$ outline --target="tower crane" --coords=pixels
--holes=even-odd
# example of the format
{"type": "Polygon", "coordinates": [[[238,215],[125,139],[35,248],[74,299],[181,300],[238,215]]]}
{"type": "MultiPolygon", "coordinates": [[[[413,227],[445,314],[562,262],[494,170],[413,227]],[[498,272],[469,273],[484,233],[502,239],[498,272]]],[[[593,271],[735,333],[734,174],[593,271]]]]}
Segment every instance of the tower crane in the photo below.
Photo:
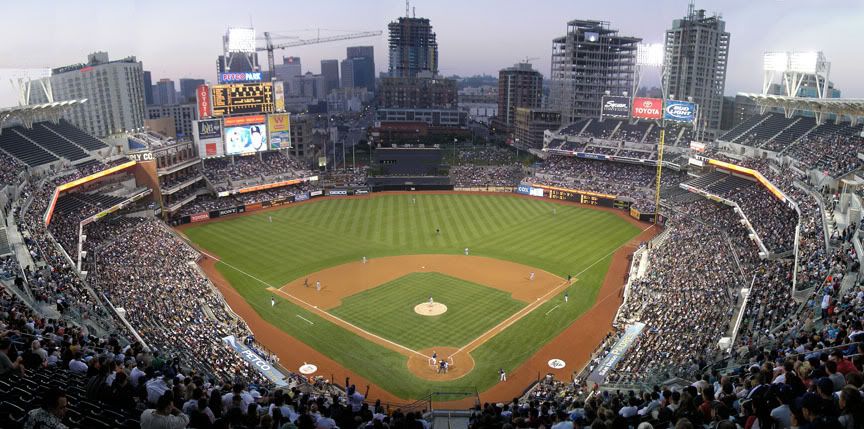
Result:
{"type": "Polygon", "coordinates": [[[264,32],[265,46],[256,48],[256,51],[267,51],[268,63],[269,70],[272,78],[274,72],[275,66],[273,50],[295,47],[323,43],[345,40],[379,36],[384,33],[381,31],[367,31],[365,32],[358,32],[326,37],[320,37],[320,34],[314,38],[304,39],[299,39],[284,43],[273,44],[273,37],[270,32],[264,32]]]}

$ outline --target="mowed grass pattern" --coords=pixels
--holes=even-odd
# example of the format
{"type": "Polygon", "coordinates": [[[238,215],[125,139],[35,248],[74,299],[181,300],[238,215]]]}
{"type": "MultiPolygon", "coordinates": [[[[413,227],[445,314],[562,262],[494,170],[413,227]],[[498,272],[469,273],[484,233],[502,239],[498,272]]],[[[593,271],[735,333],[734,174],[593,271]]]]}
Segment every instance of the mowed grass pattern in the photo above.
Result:
{"type": "Polygon", "coordinates": [[[578,282],[569,288],[570,302],[563,306],[563,291],[474,351],[475,369],[458,382],[483,391],[497,382],[497,369],[513,370],[539,348],[566,328],[594,303],[614,251],[639,233],[639,229],[612,213],[537,199],[518,198],[504,195],[467,194],[377,194],[368,198],[322,200],[266,212],[253,213],[209,224],[193,226],[183,231],[191,240],[231,265],[220,264],[216,267],[263,318],[286,332],[401,398],[421,398],[432,389],[449,384],[417,378],[407,370],[407,357],[345,330],[314,313],[285,300],[275,307],[270,306],[271,295],[266,286],[278,287],[290,281],[328,267],[369,257],[409,254],[459,254],[468,246],[472,255],[485,256],[522,263],[565,277],[569,272],[578,276],[578,282]],[[296,315],[315,323],[311,326],[296,315]],[[441,235],[434,234],[437,227],[441,227],[441,235]]]}
{"type": "Polygon", "coordinates": [[[342,300],[342,304],[329,312],[363,329],[412,349],[419,350],[438,346],[461,347],[479,336],[522,308],[525,304],[512,298],[509,293],[437,273],[412,273],[370,290],[355,294],[342,300]],[[414,312],[414,305],[427,302],[431,295],[435,301],[447,305],[447,312],[438,316],[424,316],[414,312]]]}

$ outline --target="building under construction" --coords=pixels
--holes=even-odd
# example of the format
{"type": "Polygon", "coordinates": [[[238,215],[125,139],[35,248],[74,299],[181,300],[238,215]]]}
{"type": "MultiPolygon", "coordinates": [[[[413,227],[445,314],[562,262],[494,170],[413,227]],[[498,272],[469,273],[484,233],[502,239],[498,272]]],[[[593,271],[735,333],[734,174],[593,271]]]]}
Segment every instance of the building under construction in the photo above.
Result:
{"type": "Polygon", "coordinates": [[[392,22],[388,25],[389,33],[389,72],[391,77],[416,77],[418,73],[429,72],[433,75],[438,75],[438,47],[435,34],[428,18],[407,17],[407,16],[392,22]]]}
{"type": "Polygon", "coordinates": [[[551,78],[549,102],[550,108],[560,111],[562,124],[568,124],[580,118],[600,117],[602,97],[606,92],[613,95],[622,95],[631,91],[634,82],[637,56],[637,47],[642,39],[636,37],[620,36],[617,29],[610,29],[610,22],[587,20],[574,20],[567,23],[567,35],[553,40],[553,50],[551,62],[551,78]]]}

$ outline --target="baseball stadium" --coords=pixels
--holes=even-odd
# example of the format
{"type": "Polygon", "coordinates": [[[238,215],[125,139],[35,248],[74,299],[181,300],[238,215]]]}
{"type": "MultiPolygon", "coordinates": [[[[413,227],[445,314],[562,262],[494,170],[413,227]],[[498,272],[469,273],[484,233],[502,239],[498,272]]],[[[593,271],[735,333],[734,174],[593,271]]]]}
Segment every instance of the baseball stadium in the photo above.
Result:
{"type": "Polygon", "coordinates": [[[376,77],[371,46],[348,47],[345,61],[321,60],[322,74],[301,73],[299,56],[274,61],[274,51],[383,35],[379,30],[302,38],[232,26],[223,36],[216,81],[181,78],[181,92],[166,77],[155,84],[137,57],[110,60],[107,52],[92,52],[84,63],[13,73],[19,103],[0,108],[0,405],[1,428],[573,429],[578,428],[864,428],[864,282],[861,278],[864,176],[864,100],[842,96],[829,78],[832,64],[823,51],[780,51],[761,46],[761,90],[723,97],[730,37],[722,17],[691,4],[684,18],[675,20],[661,45],[622,35],[606,21],[568,20],[566,36],[554,39],[550,77],[532,69],[532,57],[491,77],[444,77],[438,74],[438,46],[429,20],[408,13],[389,22],[390,69],[376,77]],[[656,73],[662,89],[643,86],[656,73]]]}

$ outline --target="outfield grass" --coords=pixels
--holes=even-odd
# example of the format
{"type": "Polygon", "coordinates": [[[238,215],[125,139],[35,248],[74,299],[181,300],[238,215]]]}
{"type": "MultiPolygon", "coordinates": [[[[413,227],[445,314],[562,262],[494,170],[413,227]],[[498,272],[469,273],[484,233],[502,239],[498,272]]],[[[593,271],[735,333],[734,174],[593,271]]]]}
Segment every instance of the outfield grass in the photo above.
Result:
{"type": "Polygon", "coordinates": [[[370,332],[414,350],[445,346],[458,348],[473,340],[525,306],[523,302],[513,299],[509,293],[437,273],[412,273],[370,290],[355,294],[342,300],[342,304],[329,312],[370,332]],[[414,310],[414,305],[426,302],[431,295],[435,301],[447,305],[447,311],[443,315],[429,317],[417,314],[414,310]]]}
{"type": "Polygon", "coordinates": [[[485,256],[522,263],[565,277],[568,273],[578,275],[578,282],[569,289],[570,302],[547,314],[554,306],[562,303],[563,292],[474,351],[475,369],[458,381],[459,385],[471,385],[482,391],[497,382],[497,368],[513,370],[540,347],[558,334],[593,304],[614,250],[638,234],[639,229],[611,213],[574,206],[563,206],[547,201],[497,195],[431,194],[379,194],[369,198],[326,200],[190,227],[185,232],[194,242],[217,255],[224,261],[256,277],[252,278],[224,264],[217,268],[264,319],[401,398],[419,398],[435,387],[448,384],[416,378],[409,372],[403,355],[368,341],[288,301],[272,309],[267,285],[278,287],[290,281],[331,266],[358,260],[363,256],[374,257],[407,254],[459,254],[468,246],[472,255],[485,256]],[[312,327],[294,315],[299,315],[315,322],[312,327]]]}

